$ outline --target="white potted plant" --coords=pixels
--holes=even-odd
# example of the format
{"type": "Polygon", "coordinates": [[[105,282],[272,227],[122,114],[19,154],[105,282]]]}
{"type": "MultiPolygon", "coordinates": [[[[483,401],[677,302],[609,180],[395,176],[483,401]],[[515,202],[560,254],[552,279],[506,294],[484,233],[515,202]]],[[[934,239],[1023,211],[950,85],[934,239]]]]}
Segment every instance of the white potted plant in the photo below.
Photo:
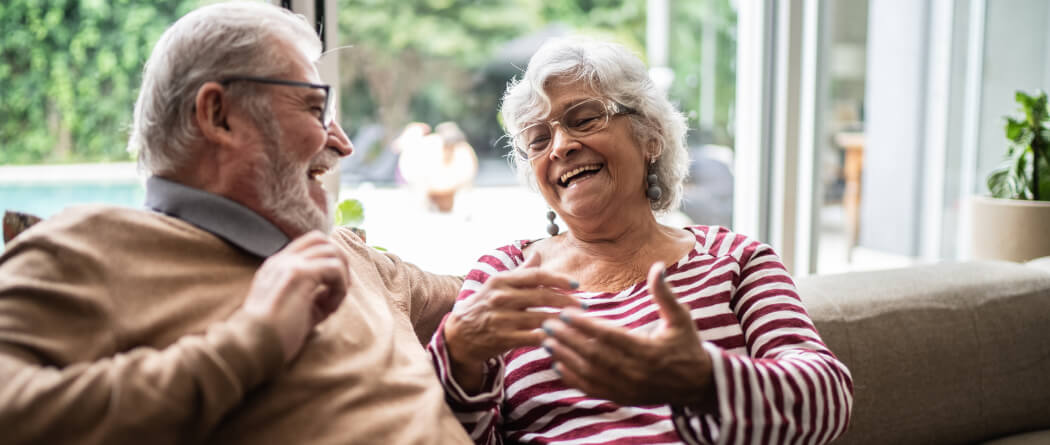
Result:
{"type": "Polygon", "coordinates": [[[991,197],[975,197],[973,204],[973,256],[980,259],[997,259],[1021,262],[1044,256],[1050,256],[1050,156],[1050,113],[1046,92],[1039,91],[1032,96],[1018,90],[1015,97],[1025,115],[1018,117],[1006,116],[1005,132],[1009,141],[1006,159],[1003,164],[989,175],[987,182],[991,197]]]}

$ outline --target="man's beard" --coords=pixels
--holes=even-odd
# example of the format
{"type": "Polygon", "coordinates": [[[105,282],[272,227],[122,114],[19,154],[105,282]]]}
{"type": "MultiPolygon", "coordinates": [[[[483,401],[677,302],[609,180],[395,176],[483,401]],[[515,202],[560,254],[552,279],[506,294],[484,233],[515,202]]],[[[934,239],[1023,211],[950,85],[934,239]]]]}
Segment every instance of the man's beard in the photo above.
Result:
{"type": "MultiPolygon", "coordinates": [[[[280,226],[288,227],[296,232],[295,236],[314,230],[330,233],[332,226],[332,220],[327,212],[323,211],[316,206],[308,190],[305,179],[307,170],[306,166],[300,166],[279,147],[280,131],[273,120],[263,124],[264,136],[267,140],[265,147],[265,155],[268,161],[261,169],[261,191],[262,205],[280,226]]],[[[327,156],[327,149],[321,156],[327,156]]],[[[331,209],[330,204],[325,209],[331,209]]]]}

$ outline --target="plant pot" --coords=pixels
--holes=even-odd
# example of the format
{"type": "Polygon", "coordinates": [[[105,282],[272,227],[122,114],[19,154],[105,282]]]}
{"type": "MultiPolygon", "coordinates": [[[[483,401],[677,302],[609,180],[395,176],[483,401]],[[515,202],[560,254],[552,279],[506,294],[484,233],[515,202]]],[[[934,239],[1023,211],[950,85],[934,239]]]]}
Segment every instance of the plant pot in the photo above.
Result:
{"type": "Polygon", "coordinates": [[[991,259],[1021,262],[1050,255],[1050,202],[992,198],[980,196],[972,198],[973,222],[971,238],[973,257],[977,259],[991,259]]]}

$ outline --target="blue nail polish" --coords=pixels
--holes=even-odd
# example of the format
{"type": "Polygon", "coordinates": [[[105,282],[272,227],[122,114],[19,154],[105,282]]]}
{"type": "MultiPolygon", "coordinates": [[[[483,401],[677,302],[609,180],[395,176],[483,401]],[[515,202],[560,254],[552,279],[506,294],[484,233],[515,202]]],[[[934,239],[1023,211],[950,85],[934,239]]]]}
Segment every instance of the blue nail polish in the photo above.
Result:
{"type": "Polygon", "coordinates": [[[541,329],[549,336],[553,336],[553,331],[550,326],[550,322],[545,322],[541,325],[541,329]]]}
{"type": "Polygon", "coordinates": [[[562,373],[556,368],[556,362],[552,360],[551,368],[558,377],[562,377],[562,373]]]}
{"type": "Polygon", "coordinates": [[[553,354],[552,349],[545,341],[541,346],[548,354],[553,354]]]}
{"type": "Polygon", "coordinates": [[[577,281],[573,280],[571,281],[570,281],[569,285],[571,289],[575,290],[579,288],[579,284],[577,281]]]}
{"type": "Polygon", "coordinates": [[[568,325],[571,321],[569,315],[563,311],[559,313],[559,318],[568,325]]]}
{"type": "Polygon", "coordinates": [[[582,309],[585,311],[589,309],[590,305],[586,302],[581,302],[580,304],[582,309]]]}

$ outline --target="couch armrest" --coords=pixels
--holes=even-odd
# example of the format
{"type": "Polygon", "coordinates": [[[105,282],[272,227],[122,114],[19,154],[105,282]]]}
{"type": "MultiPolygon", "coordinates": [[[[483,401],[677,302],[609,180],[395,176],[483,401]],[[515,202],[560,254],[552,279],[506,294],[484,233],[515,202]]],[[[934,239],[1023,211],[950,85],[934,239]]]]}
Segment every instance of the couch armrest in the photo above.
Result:
{"type": "Polygon", "coordinates": [[[1044,414],[1050,399],[1050,346],[1046,332],[1050,324],[1050,273],[1023,264],[999,261],[978,261],[917,266],[903,269],[808,277],[797,280],[803,300],[825,342],[853,373],[855,396],[850,429],[841,438],[839,443],[973,443],[1026,431],[1050,429],[1050,419],[1044,414]]]}

